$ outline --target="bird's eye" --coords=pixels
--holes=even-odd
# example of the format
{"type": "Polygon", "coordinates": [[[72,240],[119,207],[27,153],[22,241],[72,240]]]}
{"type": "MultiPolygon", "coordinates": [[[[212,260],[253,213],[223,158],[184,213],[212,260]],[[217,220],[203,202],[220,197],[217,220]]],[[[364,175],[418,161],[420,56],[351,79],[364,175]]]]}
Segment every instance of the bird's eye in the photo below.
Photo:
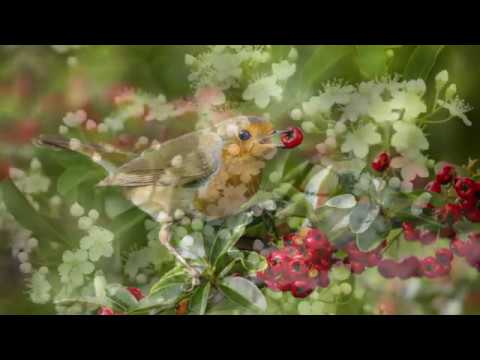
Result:
{"type": "Polygon", "coordinates": [[[241,130],[239,134],[239,136],[240,140],[245,141],[249,140],[251,137],[251,135],[249,131],[245,130],[241,130]]]}

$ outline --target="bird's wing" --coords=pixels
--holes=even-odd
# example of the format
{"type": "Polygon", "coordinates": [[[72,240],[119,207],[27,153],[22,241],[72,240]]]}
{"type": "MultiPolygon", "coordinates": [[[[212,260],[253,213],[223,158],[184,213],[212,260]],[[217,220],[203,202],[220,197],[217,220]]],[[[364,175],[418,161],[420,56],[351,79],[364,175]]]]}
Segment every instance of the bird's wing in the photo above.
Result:
{"type": "Polygon", "coordinates": [[[162,186],[181,186],[199,182],[207,178],[217,170],[220,162],[223,142],[220,136],[210,131],[201,131],[184,135],[161,144],[157,149],[148,151],[117,169],[114,173],[99,184],[101,186],[110,186],[133,187],[155,184],[162,186]]]}

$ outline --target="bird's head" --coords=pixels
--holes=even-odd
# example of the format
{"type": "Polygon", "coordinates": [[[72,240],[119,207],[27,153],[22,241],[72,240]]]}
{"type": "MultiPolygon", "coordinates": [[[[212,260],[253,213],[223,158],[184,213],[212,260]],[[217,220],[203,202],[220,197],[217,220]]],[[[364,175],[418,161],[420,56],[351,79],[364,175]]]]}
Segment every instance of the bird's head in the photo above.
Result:
{"type": "Polygon", "coordinates": [[[279,131],[274,129],[272,122],[265,118],[256,116],[239,116],[234,118],[224,121],[216,125],[217,133],[224,139],[224,150],[232,156],[252,156],[258,158],[271,159],[275,154],[278,148],[287,148],[285,140],[289,135],[292,130],[279,131]]]}

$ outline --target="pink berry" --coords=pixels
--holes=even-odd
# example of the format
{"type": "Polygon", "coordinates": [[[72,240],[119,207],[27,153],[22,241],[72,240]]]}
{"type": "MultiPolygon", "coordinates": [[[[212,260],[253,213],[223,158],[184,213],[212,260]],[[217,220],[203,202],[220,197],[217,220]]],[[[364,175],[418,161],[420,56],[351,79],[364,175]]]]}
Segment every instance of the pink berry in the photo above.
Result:
{"type": "Polygon", "coordinates": [[[388,279],[390,278],[394,278],[398,273],[398,265],[395,261],[388,259],[379,262],[378,266],[378,270],[380,274],[384,277],[388,279]]]}
{"type": "Polygon", "coordinates": [[[98,312],[98,315],[115,315],[114,311],[111,308],[107,307],[101,307],[98,312]]]}
{"type": "Polygon", "coordinates": [[[443,268],[442,266],[436,258],[432,257],[427,257],[421,261],[420,267],[423,275],[429,278],[435,278],[439,276],[443,273],[443,268]]]}
{"type": "Polygon", "coordinates": [[[475,198],[477,194],[478,190],[478,186],[477,184],[473,179],[469,178],[456,178],[454,186],[456,192],[459,197],[465,200],[470,200],[475,198]]]}

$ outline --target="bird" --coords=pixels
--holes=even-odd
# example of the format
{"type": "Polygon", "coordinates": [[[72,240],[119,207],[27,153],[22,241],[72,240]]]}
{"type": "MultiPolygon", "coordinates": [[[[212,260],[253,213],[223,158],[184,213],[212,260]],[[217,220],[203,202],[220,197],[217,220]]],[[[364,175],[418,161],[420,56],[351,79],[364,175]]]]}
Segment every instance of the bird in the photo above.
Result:
{"type": "Polygon", "coordinates": [[[279,149],[293,148],[304,138],[298,127],[280,131],[275,130],[271,121],[264,117],[239,115],[209,126],[154,145],[139,154],[122,151],[109,145],[81,143],[79,140],[62,138],[58,136],[42,135],[35,139],[35,145],[73,151],[85,155],[104,168],[108,175],[96,185],[102,187],[112,186],[120,188],[128,200],[161,224],[159,232],[159,240],[177,259],[187,270],[192,277],[192,287],[199,283],[200,272],[189,264],[171,243],[171,228],[179,214],[195,217],[199,216],[208,221],[224,218],[239,212],[242,208],[259,190],[261,174],[267,162],[273,158],[279,149]]]}

